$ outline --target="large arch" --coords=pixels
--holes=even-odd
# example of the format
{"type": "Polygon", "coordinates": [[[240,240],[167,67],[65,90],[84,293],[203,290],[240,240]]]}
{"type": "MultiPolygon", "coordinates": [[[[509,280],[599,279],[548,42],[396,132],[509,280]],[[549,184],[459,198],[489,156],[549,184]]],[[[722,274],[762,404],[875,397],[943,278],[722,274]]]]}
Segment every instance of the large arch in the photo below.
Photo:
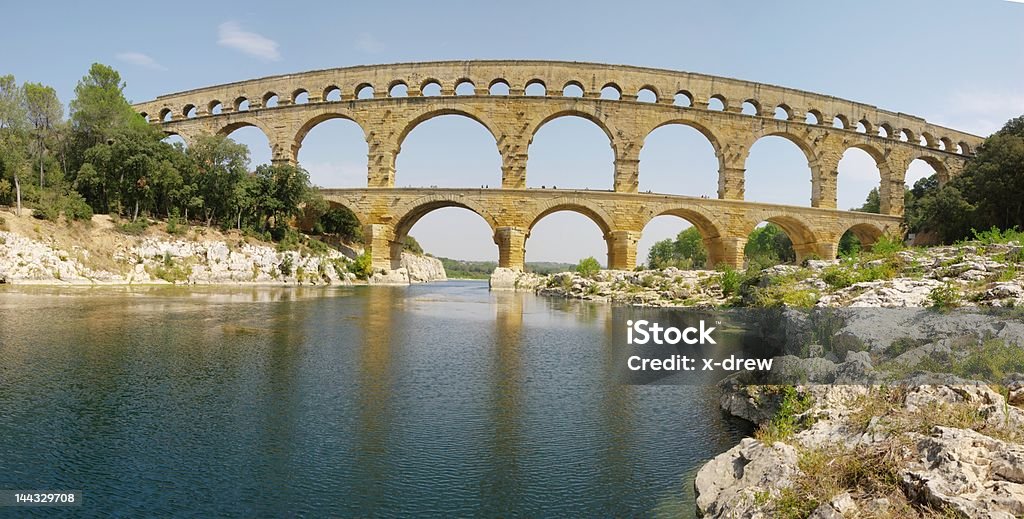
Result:
{"type": "Polygon", "coordinates": [[[354,119],[338,113],[324,113],[312,118],[302,125],[296,134],[293,146],[293,152],[298,163],[309,172],[311,182],[315,185],[335,188],[348,187],[366,187],[368,182],[368,146],[364,129],[354,119]]]}
{"type": "Polygon", "coordinates": [[[241,121],[224,126],[216,133],[248,147],[250,157],[250,168],[254,168],[259,165],[272,163],[274,156],[273,144],[270,139],[271,134],[263,125],[247,121],[241,121]]]}
{"type": "Polygon", "coordinates": [[[608,239],[609,234],[600,216],[581,206],[559,205],[550,208],[540,213],[531,222],[524,239],[524,260],[529,262],[548,261],[567,263],[574,263],[588,256],[593,256],[607,268],[611,259],[610,243],[608,239]]]}
{"type": "Polygon", "coordinates": [[[661,123],[645,135],[639,156],[640,161],[638,175],[639,191],[697,196],[716,197],[719,182],[718,177],[721,166],[721,148],[717,138],[708,128],[690,121],[676,119],[661,123]]]}
{"type": "Polygon", "coordinates": [[[658,212],[644,224],[641,237],[638,244],[637,257],[638,266],[649,258],[650,248],[661,238],[675,238],[679,233],[693,227],[700,235],[704,249],[707,253],[706,264],[692,265],[692,268],[699,268],[712,267],[725,261],[725,252],[722,248],[721,239],[723,235],[721,226],[709,216],[693,208],[678,207],[658,210],[658,212]],[[678,224],[671,220],[680,220],[684,221],[684,227],[675,227],[675,233],[665,237],[665,232],[672,223],[678,224]],[[661,223],[668,224],[660,227],[661,223]]]}
{"type": "Polygon", "coordinates": [[[395,209],[392,213],[398,215],[397,220],[393,228],[393,234],[390,238],[390,249],[389,256],[393,268],[399,268],[405,239],[413,227],[424,217],[434,211],[441,209],[454,207],[467,210],[477,215],[485,221],[490,228],[492,237],[497,226],[496,221],[487,209],[471,199],[456,195],[435,195],[426,197],[413,201],[395,209]]]}
{"type": "Polygon", "coordinates": [[[856,144],[846,149],[837,166],[836,191],[837,203],[836,207],[843,210],[851,210],[858,209],[864,206],[872,189],[879,190],[883,177],[882,169],[886,167],[883,153],[872,146],[865,144],[856,144]]]}
{"type": "Polygon", "coordinates": [[[542,187],[549,188],[559,186],[563,188],[580,189],[610,190],[614,189],[615,171],[615,153],[611,131],[598,117],[585,112],[570,110],[557,112],[543,119],[530,134],[526,172],[526,186],[534,188],[542,187]],[[536,138],[542,131],[553,134],[550,138],[543,135],[539,145],[536,138]],[[593,129],[595,125],[604,135],[607,140],[601,139],[593,129]],[[574,133],[576,139],[565,138],[566,133],[574,133]],[[585,135],[583,142],[578,138],[581,132],[585,135]]]}
{"type": "Polygon", "coordinates": [[[482,119],[466,112],[444,110],[422,115],[406,126],[400,137],[400,150],[395,161],[395,185],[399,187],[482,187],[499,188],[502,184],[502,158],[493,132],[482,119]]]}
{"type": "Polygon", "coordinates": [[[811,205],[814,180],[817,176],[817,161],[812,149],[803,139],[786,132],[767,132],[756,139],[751,146],[745,160],[745,200],[807,207],[811,205]],[[795,190],[793,186],[798,185],[799,179],[804,179],[806,189],[795,190]],[[807,193],[805,197],[795,194],[800,192],[807,193]],[[793,146],[800,154],[793,154],[793,146]]]}
{"type": "MultiPolygon", "coordinates": [[[[809,258],[821,256],[818,249],[818,240],[813,231],[813,226],[799,217],[779,211],[765,211],[752,216],[754,217],[746,223],[746,232],[743,237],[748,239],[746,252],[750,247],[749,237],[756,230],[761,227],[762,223],[770,223],[781,229],[789,239],[795,256],[795,262],[798,264],[809,258]]],[[[820,258],[824,259],[834,259],[832,258],[820,258]]]]}

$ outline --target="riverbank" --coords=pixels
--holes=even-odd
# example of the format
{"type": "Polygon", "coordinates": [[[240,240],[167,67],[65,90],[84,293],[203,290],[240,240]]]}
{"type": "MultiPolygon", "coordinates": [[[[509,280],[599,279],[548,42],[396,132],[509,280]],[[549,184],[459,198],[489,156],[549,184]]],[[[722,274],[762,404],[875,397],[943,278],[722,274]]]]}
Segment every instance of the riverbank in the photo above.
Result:
{"type": "Polygon", "coordinates": [[[436,258],[403,253],[401,268],[387,272],[374,272],[366,279],[358,279],[354,263],[358,249],[344,248],[347,254],[312,239],[285,247],[234,231],[222,231],[207,227],[171,226],[161,222],[149,226],[131,225],[115,221],[106,215],[97,215],[87,222],[52,222],[0,211],[0,283],[15,284],[84,285],[180,284],[193,285],[340,285],[366,283],[373,284],[408,284],[446,279],[443,267],[436,258]]]}

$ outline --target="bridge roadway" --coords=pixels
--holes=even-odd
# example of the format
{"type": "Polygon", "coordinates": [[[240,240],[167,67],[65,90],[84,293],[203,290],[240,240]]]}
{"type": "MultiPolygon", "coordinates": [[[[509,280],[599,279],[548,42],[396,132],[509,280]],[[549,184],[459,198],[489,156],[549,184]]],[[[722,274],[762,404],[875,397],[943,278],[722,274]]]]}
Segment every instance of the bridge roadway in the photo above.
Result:
{"type": "Polygon", "coordinates": [[[885,233],[899,234],[902,221],[900,216],[763,203],[739,200],[713,199],[676,195],[585,190],[540,189],[357,188],[353,189],[321,189],[327,202],[350,209],[362,224],[364,241],[375,269],[398,269],[403,240],[419,219],[434,210],[446,207],[465,208],[480,216],[490,227],[499,252],[499,267],[523,269],[527,240],[533,227],[544,217],[557,211],[573,211],[587,216],[600,228],[607,245],[607,266],[612,269],[632,270],[636,263],[637,245],[644,228],[652,218],[662,215],[672,215],[687,220],[697,228],[709,253],[709,266],[727,265],[742,268],[747,237],[764,220],[779,225],[791,239],[799,261],[814,257],[826,259],[836,258],[840,237],[851,230],[864,245],[869,246],[885,233]]]}

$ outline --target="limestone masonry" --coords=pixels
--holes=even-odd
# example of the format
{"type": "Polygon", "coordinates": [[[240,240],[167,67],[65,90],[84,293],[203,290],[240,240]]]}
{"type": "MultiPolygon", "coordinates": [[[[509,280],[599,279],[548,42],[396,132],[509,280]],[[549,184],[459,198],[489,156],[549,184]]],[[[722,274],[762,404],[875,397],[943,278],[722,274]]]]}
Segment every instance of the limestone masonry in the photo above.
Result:
{"type": "Polygon", "coordinates": [[[493,229],[502,267],[521,270],[529,231],[541,217],[558,210],[575,210],[593,219],[606,234],[609,268],[628,269],[635,263],[637,241],[648,220],[667,213],[687,219],[702,233],[711,263],[741,266],[746,238],[755,225],[766,220],[780,225],[792,239],[798,258],[834,258],[839,238],[850,229],[867,246],[884,233],[899,233],[906,170],[914,159],[922,159],[936,170],[941,184],[957,174],[982,138],[926,122],[920,118],[838,98],[777,86],[684,72],[624,66],[552,61],[459,61],[352,67],[269,77],[167,95],[134,106],[146,119],[189,142],[202,134],[227,134],[243,126],[256,126],[267,135],[275,162],[295,163],[305,135],[317,124],[332,118],[350,119],[362,127],[368,144],[368,176],[366,189],[324,190],[327,200],[350,208],[360,220],[375,268],[400,269],[400,244],[413,224],[430,210],[450,206],[465,207],[481,215],[493,229]],[[394,189],[395,165],[403,140],[415,126],[432,117],[461,114],[482,123],[493,135],[502,160],[502,189],[394,189]],[[614,192],[526,188],[528,148],[539,127],[563,115],[589,118],[606,133],[615,156],[614,192]],[[710,140],[719,161],[718,200],[683,196],[637,194],[640,150],[648,133],[669,123],[695,127],[710,140]],[[745,164],[750,147],[763,136],[781,136],[795,143],[805,154],[812,173],[811,209],[743,201],[745,164]],[[836,186],[839,160],[853,146],[872,155],[880,171],[881,215],[836,210],[836,186]],[[610,85],[619,93],[618,99],[601,99],[601,91],[610,85]],[[756,115],[740,113],[746,101],[756,108],[756,115]],[[582,90],[582,98],[565,95],[569,86],[582,90]],[[440,96],[423,95],[434,84],[440,96]]]}

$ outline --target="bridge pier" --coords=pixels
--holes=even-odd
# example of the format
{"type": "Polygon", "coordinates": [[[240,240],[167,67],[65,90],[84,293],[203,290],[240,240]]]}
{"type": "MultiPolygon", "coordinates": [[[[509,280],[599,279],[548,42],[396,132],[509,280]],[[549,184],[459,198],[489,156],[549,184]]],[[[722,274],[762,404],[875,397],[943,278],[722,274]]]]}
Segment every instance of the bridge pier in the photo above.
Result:
{"type": "Polygon", "coordinates": [[[634,270],[636,266],[637,244],[642,233],[637,231],[620,230],[608,232],[605,236],[608,248],[608,268],[612,270],[634,270]]]}
{"type": "Polygon", "coordinates": [[[821,241],[799,244],[794,243],[793,248],[796,254],[796,264],[802,264],[805,260],[816,259],[832,260],[836,258],[838,254],[838,242],[828,242],[821,241]]]}
{"type": "Polygon", "coordinates": [[[499,261],[498,266],[504,268],[508,268],[523,271],[525,263],[525,243],[530,231],[524,228],[509,226],[504,226],[496,228],[494,236],[494,241],[499,249],[499,261]]]}
{"type": "Polygon", "coordinates": [[[374,269],[383,269],[388,270],[394,268],[398,268],[392,265],[392,251],[391,232],[387,225],[381,224],[367,224],[363,226],[363,240],[365,248],[365,253],[369,255],[371,259],[371,264],[374,269]]]}
{"type": "Polygon", "coordinates": [[[703,240],[705,248],[708,252],[708,268],[716,268],[720,266],[727,266],[736,269],[743,269],[745,257],[744,250],[747,241],[747,237],[718,237],[703,240]]]}

